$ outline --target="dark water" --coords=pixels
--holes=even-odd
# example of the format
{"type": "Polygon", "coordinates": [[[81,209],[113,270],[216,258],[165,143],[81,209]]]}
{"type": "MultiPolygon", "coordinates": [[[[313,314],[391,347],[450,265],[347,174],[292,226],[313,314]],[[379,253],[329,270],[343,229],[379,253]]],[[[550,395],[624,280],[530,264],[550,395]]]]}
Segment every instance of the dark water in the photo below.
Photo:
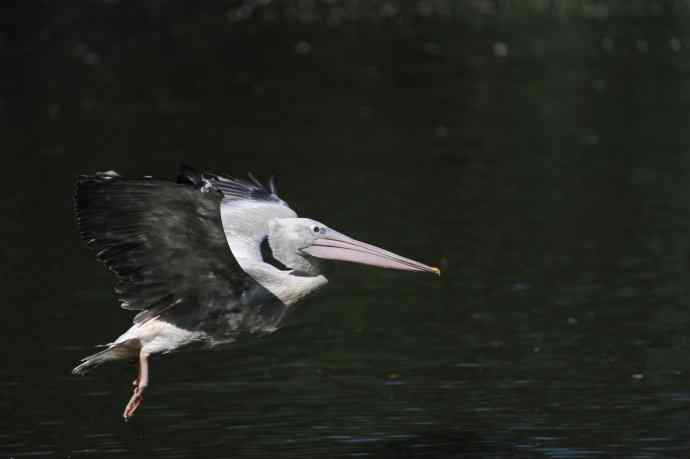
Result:
{"type": "Polygon", "coordinates": [[[354,17],[333,21],[330,15],[340,2],[302,4],[306,20],[283,3],[265,4],[245,19],[237,4],[210,3],[202,9],[165,3],[85,2],[61,6],[26,2],[10,11],[0,43],[5,66],[1,104],[3,167],[2,221],[3,351],[6,363],[0,370],[0,456],[183,457],[688,457],[690,438],[690,17],[680,2],[644,3],[625,10],[624,3],[547,2],[527,15],[510,2],[465,2],[454,18],[398,4],[343,4],[354,17]],[[443,268],[443,278],[344,266],[338,268],[328,289],[305,305],[285,328],[268,338],[243,342],[230,351],[181,353],[154,359],[149,397],[129,424],[120,418],[136,368],[128,363],[111,364],[84,378],[68,373],[78,359],[128,328],[130,317],[116,306],[111,277],[79,240],[72,214],[72,183],[77,174],[112,169],[130,175],[172,176],[182,161],[210,171],[277,175],[282,194],[296,210],[353,236],[443,268]],[[376,20],[366,14],[368,8],[389,18],[376,20]]]}

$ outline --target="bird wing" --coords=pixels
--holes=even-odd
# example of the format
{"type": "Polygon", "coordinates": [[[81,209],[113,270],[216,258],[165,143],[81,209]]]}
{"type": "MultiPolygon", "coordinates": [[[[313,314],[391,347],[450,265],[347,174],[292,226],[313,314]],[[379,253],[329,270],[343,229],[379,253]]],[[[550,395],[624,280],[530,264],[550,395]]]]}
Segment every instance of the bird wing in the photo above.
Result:
{"type": "Polygon", "coordinates": [[[270,189],[261,191],[258,185],[225,179],[221,187],[213,184],[222,180],[197,174],[190,169],[182,172],[177,182],[149,179],[125,179],[112,172],[79,177],[75,200],[77,216],[82,237],[97,251],[97,257],[118,276],[115,289],[123,308],[144,311],[134,318],[137,323],[172,305],[192,299],[210,298],[236,300],[256,283],[240,266],[229,248],[222,224],[220,210],[224,197],[223,188],[227,189],[232,199],[240,199],[243,192],[256,199],[279,199],[270,189]]]}

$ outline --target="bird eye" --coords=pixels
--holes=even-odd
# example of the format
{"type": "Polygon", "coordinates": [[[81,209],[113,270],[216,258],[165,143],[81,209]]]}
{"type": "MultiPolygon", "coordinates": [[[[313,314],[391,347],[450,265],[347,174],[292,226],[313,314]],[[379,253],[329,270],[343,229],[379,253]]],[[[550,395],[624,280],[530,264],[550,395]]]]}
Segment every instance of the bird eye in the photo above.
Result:
{"type": "Polygon", "coordinates": [[[318,233],[322,230],[321,229],[319,226],[313,226],[312,228],[313,232],[318,233]]]}

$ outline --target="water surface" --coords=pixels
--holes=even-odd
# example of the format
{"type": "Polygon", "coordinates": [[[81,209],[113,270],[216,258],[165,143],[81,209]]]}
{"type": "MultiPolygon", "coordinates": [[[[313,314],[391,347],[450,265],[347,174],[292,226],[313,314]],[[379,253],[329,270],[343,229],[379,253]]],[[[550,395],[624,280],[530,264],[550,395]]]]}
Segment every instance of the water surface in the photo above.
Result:
{"type": "Polygon", "coordinates": [[[24,14],[21,30],[6,34],[3,48],[12,65],[2,105],[5,152],[2,237],[5,366],[0,369],[1,401],[0,455],[15,457],[354,457],[682,457],[690,447],[689,337],[690,116],[688,19],[681,12],[663,8],[650,15],[562,16],[553,11],[527,17],[500,10],[449,22],[438,19],[343,23],[337,26],[262,18],[232,23],[224,12],[152,7],[148,9],[110,3],[24,14]],[[128,175],[173,176],[180,161],[215,172],[276,174],[282,195],[296,210],[348,234],[443,268],[442,278],[340,265],[333,272],[331,285],[296,312],[284,329],[262,340],[248,340],[227,351],[181,353],[154,359],[148,397],[131,423],[120,420],[136,368],[128,363],[111,364],[81,379],[68,372],[80,358],[129,327],[130,316],[116,306],[111,277],[80,241],[72,215],[71,191],[77,174],[112,169],[128,175]]]}

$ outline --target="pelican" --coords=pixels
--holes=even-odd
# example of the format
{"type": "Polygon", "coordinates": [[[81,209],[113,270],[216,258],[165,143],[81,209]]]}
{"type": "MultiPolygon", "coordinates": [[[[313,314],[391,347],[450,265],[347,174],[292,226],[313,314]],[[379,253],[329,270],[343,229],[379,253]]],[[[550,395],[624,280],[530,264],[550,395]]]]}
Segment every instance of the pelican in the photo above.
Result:
{"type": "Polygon", "coordinates": [[[75,207],[81,236],[117,278],[115,289],[122,308],[137,311],[131,327],[99,352],[84,358],[72,373],[81,375],[110,360],[138,359],[138,374],[133,383],[133,392],[123,412],[125,420],[129,419],[141,404],[150,378],[149,357],[154,354],[165,354],[193,344],[209,348],[234,342],[241,334],[264,335],[275,331],[294,305],[328,283],[322,269],[322,260],[340,260],[385,268],[441,274],[438,269],[351,238],[318,221],[299,217],[278,195],[273,180],[266,186],[251,175],[249,180],[235,179],[208,173],[200,173],[189,167],[182,166],[175,181],[146,178],[131,180],[111,171],[78,177],[76,186],[75,207]]]}

